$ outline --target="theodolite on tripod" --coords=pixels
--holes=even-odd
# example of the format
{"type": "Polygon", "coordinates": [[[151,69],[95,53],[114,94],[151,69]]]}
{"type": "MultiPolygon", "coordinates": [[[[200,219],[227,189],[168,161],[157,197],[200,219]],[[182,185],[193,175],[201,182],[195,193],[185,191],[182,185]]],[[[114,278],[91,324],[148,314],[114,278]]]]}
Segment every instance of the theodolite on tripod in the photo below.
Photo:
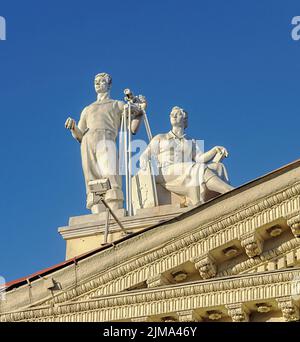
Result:
{"type": "MultiPolygon", "coordinates": [[[[132,112],[133,106],[138,108],[138,109],[142,114],[145,126],[146,131],[149,141],[153,140],[152,139],[152,135],[147,115],[145,110],[146,98],[142,95],[135,96],[131,90],[127,88],[124,91],[125,96],[124,99],[127,103],[124,109],[124,112],[122,117],[121,130],[123,134],[123,140],[125,156],[124,155],[125,163],[126,189],[126,210],[128,215],[132,216],[133,213],[132,208],[132,183],[131,179],[132,175],[132,150],[131,146],[132,138],[131,128],[132,112]]],[[[156,185],[154,177],[153,172],[150,172],[153,178],[154,190],[156,204],[158,203],[157,196],[157,192],[156,185]]],[[[151,162],[149,165],[151,171],[151,162]]]]}

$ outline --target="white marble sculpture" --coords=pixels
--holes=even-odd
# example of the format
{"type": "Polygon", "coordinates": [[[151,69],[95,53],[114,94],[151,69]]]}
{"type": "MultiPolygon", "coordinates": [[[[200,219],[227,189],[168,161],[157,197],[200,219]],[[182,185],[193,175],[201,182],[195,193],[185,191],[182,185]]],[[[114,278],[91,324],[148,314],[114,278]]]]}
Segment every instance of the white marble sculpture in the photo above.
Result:
{"type": "MultiPolygon", "coordinates": [[[[111,187],[105,195],[105,199],[113,210],[115,210],[123,207],[123,203],[122,180],[119,171],[118,157],[116,145],[116,140],[120,127],[125,103],[121,101],[110,99],[110,92],[112,80],[110,75],[106,73],[101,73],[95,76],[95,90],[97,94],[97,100],[83,109],[77,126],[75,120],[69,117],[65,123],[65,127],[71,131],[72,135],[81,145],[82,166],[85,179],[87,198],[87,208],[91,210],[93,214],[99,212],[99,204],[95,202],[95,198],[89,186],[89,182],[101,179],[109,179],[111,187]]],[[[134,135],[139,126],[143,112],[140,107],[132,106],[131,131],[134,135]]],[[[143,110],[146,105],[144,102],[143,110]]]]}
{"type": "Polygon", "coordinates": [[[233,189],[232,185],[229,185],[227,173],[225,167],[220,161],[229,154],[223,146],[217,146],[204,153],[199,147],[196,141],[187,137],[185,133],[185,129],[188,121],[187,112],[178,107],[174,107],[170,114],[170,119],[172,127],[171,131],[165,134],[160,134],[154,137],[140,158],[140,165],[142,170],[146,171],[150,164],[149,161],[155,159],[157,166],[156,182],[161,185],[166,189],[176,194],[183,196],[187,199],[187,205],[193,205],[203,203],[208,192],[215,194],[222,194],[233,189]]]}

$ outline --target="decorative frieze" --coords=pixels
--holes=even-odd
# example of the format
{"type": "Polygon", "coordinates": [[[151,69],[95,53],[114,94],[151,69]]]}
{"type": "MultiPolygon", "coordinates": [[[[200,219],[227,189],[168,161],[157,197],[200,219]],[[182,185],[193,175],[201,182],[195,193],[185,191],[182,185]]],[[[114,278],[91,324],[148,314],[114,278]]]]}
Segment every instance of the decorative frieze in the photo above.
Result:
{"type": "MultiPolygon", "coordinates": [[[[263,297],[266,304],[271,303],[276,299],[285,298],[279,302],[287,302],[286,297],[293,295],[293,280],[299,273],[299,269],[291,270],[278,271],[267,274],[241,275],[234,277],[166,286],[158,289],[146,289],[128,293],[120,293],[113,296],[102,297],[87,301],[71,302],[52,307],[39,307],[0,315],[0,321],[105,321],[128,320],[135,318],[149,316],[153,317],[158,315],[166,317],[172,316],[174,312],[178,312],[179,307],[184,311],[188,311],[201,309],[210,312],[216,308],[227,308],[229,314],[235,322],[246,320],[249,314],[247,308],[247,303],[259,302],[263,297]]],[[[291,305],[284,304],[282,308],[287,308],[290,316],[295,314],[295,306],[292,313],[290,309],[291,305]]],[[[191,312],[182,315],[190,316],[191,312]]]]}
{"type": "Polygon", "coordinates": [[[225,305],[228,312],[228,314],[232,319],[233,322],[248,322],[249,320],[249,311],[243,303],[237,303],[233,304],[225,305]]]}
{"type": "Polygon", "coordinates": [[[201,257],[196,257],[191,260],[195,265],[195,267],[199,272],[202,279],[208,279],[216,276],[217,272],[217,266],[214,259],[213,259],[211,255],[207,254],[201,257]]]}
{"type": "Polygon", "coordinates": [[[260,236],[256,231],[242,235],[241,238],[241,246],[245,248],[245,251],[247,255],[251,258],[261,254],[263,250],[263,240],[260,236]]]}
{"type": "Polygon", "coordinates": [[[298,306],[291,296],[287,297],[285,297],[283,298],[277,299],[278,307],[281,309],[284,319],[289,322],[292,321],[298,321],[299,319],[299,308],[298,306]]]}

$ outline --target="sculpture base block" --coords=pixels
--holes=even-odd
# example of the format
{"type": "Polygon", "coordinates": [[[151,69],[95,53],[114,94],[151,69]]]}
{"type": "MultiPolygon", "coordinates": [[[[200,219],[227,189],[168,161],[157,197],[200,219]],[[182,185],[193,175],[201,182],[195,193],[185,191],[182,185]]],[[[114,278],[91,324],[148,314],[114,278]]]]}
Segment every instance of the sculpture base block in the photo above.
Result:
{"type": "MultiPolygon", "coordinates": [[[[105,210],[103,212],[99,213],[83,215],[71,217],[69,219],[69,227],[74,226],[82,224],[97,222],[105,221],[106,217],[106,209],[104,206],[105,210]]],[[[114,212],[118,218],[121,218],[125,216],[127,214],[126,213],[125,209],[117,209],[119,210],[115,211],[114,212]]]]}
{"type": "MultiPolygon", "coordinates": [[[[69,259],[100,247],[104,242],[104,238],[106,217],[106,213],[104,211],[103,213],[78,216],[69,218],[69,226],[61,227],[57,230],[62,236],[66,242],[66,259],[69,259]]],[[[173,218],[190,209],[191,208],[181,208],[180,205],[166,205],[143,209],[139,209],[137,215],[133,216],[125,216],[125,209],[120,209],[114,212],[122,223],[125,228],[132,232],[136,232],[151,226],[173,218]]],[[[124,237],[123,232],[113,218],[110,216],[109,226],[108,243],[110,243],[124,237]]]]}

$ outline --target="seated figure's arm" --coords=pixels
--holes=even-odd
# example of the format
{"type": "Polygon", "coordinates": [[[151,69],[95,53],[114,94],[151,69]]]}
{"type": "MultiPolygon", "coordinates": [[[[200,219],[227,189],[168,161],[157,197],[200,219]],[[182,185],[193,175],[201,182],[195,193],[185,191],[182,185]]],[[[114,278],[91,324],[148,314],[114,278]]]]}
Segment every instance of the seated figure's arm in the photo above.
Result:
{"type": "Polygon", "coordinates": [[[87,128],[86,121],[86,113],[85,109],[84,109],[81,114],[81,116],[78,125],[76,125],[76,121],[73,119],[69,117],[66,121],[65,123],[65,127],[70,130],[73,137],[80,143],[81,143],[84,133],[85,132],[87,128]]]}
{"type": "Polygon", "coordinates": [[[202,149],[197,141],[193,140],[193,160],[198,163],[206,163],[210,161],[215,156],[217,152],[214,148],[209,151],[204,153],[203,149],[202,149]]]}
{"type": "Polygon", "coordinates": [[[198,162],[207,163],[211,161],[214,159],[216,155],[220,153],[224,155],[225,156],[229,155],[228,154],[227,150],[224,147],[220,146],[216,146],[214,147],[210,150],[204,153],[205,152],[202,152],[197,143],[196,146],[196,152],[194,157],[194,161],[198,162]]]}

